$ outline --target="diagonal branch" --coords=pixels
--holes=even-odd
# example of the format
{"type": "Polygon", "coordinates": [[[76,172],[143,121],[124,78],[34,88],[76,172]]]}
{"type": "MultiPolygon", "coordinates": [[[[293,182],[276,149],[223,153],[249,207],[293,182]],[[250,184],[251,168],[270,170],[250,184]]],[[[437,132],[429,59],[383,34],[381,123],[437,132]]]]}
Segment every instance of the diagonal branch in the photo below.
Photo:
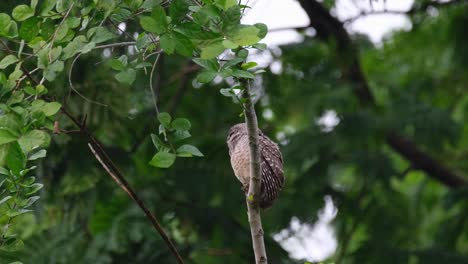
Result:
{"type": "MultiPolygon", "coordinates": [[[[362,106],[375,107],[375,101],[371,93],[367,80],[362,71],[358,52],[348,33],[343,27],[343,23],[331,15],[329,11],[318,2],[314,0],[298,0],[309,17],[312,26],[316,29],[318,37],[325,41],[334,40],[337,45],[337,49],[338,57],[344,59],[340,65],[345,78],[349,80],[353,85],[354,92],[362,106]]],[[[411,162],[414,168],[422,170],[429,176],[452,188],[464,186],[468,183],[465,178],[459,175],[420,149],[412,141],[393,131],[386,131],[386,142],[393,150],[401,155],[411,162]]],[[[456,0],[449,3],[458,2],[466,2],[466,0],[460,1],[456,0]]],[[[426,8],[432,5],[426,4],[426,8]]]]}
{"type": "Polygon", "coordinates": [[[244,107],[245,120],[248,132],[250,155],[250,179],[249,188],[246,200],[247,204],[249,221],[256,264],[267,264],[267,257],[264,242],[263,231],[260,213],[259,199],[261,190],[260,158],[260,151],[258,143],[258,123],[253,101],[252,103],[252,95],[250,85],[247,80],[243,79],[241,82],[244,89],[243,96],[245,100],[244,107]]]}
{"type": "Polygon", "coordinates": [[[62,106],[61,110],[80,130],[83,135],[88,139],[88,145],[92,153],[106,171],[116,182],[130,197],[143,211],[154,227],[156,229],[167,245],[179,264],[185,263],[178,252],[175,246],[161,225],[156,217],[147,207],[135,191],[131,187],[110,158],[103,148],[100,142],[90,133],[85,124],[79,121],[64,108],[62,106]]]}

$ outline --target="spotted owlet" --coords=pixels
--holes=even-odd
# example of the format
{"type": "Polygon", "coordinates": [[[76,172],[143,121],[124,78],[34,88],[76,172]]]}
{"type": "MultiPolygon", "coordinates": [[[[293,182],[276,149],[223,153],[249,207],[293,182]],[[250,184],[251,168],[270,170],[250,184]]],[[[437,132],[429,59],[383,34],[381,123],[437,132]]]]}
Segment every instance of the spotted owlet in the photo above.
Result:
{"type": "MultiPolygon", "coordinates": [[[[271,140],[260,130],[258,130],[258,138],[260,154],[261,184],[261,189],[259,205],[262,209],[270,207],[278,196],[284,185],[283,161],[281,153],[276,143],[271,140]]],[[[244,191],[247,193],[249,188],[250,178],[250,152],[247,128],[245,123],[240,123],[231,127],[227,139],[227,143],[232,167],[236,176],[241,183],[244,191]]]]}

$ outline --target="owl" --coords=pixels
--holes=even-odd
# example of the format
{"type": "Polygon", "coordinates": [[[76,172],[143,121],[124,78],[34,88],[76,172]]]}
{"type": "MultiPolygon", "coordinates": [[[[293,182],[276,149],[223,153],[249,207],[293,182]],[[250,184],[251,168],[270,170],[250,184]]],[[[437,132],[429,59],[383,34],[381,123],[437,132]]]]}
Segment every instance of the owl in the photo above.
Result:
{"type": "MultiPolygon", "coordinates": [[[[270,139],[259,129],[258,132],[258,141],[260,153],[261,185],[261,190],[259,203],[260,207],[264,209],[270,207],[278,196],[284,185],[285,180],[283,170],[283,162],[282,155],[277,144],[270,139]]],[[[247,128],[246,123],[239,123],[230,128],[227,139],[231,164],[235,175],[242,185],[242,188],[247,195],[249,187],[250,179],[250,152],[247,128]]]]}

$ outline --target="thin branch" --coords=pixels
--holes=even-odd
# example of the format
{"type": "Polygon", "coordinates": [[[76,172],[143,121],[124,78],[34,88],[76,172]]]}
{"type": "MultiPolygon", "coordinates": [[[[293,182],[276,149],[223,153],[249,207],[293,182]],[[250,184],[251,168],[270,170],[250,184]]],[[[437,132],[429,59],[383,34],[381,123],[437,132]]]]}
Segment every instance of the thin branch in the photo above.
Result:
{"type": "Polygon", "coordinates": [[[52,37],[52,39],[50,43],[50,50],[48,54],[49,64],[51,61],[51,55],[53,46],[55,41],[57,37],[58,32],[60,28],[64,23],[69,15],[75,3],[72,2],[72,3],[68,9],[61,22],[57,27],[52,37]]]}
{"type": "Polygon", "coordinates": [[[406,11],[396,10],[386,10],[388,9],[380,10],[374,10],[369,12],[363,11],[361,13],[354,17],[349,18],[343,21],[343,23],[352,23],[358,19],[367,16],[381,15],[386,14],[409,15],[413,15],[413,14],[425,11],[430,7],[438,8],[439,7],[446,7],[461,3],[468,3],[468,0],[455,0],[447,2],[427,1],[421,4],[414,4],[412,8],[406,11]]]}
{"type": "Polygon", "coordinates": [[[90,102],[90,103],[106,107],[108,107],[108,105],[98,102],[88,98],[75,89],[73,84],[72,81],[72,72],[75,64],[78,59],[82,54],[83,53],[78,53],[78,54],[73,60],[69,70],[68,77],[69,84],[70,88],[68,95],[68,99],[69,97],[70,99],[71,91],[73,91],[86,101],[90,102]]]}
{"type": "Polygon", "coordinates": [[[114,47],[121,46],[129,46],[136,45],[136,42],[117,42],[119,43],[114,43],[102,45],[95,46],[95,49],[101,49],[114,47]]]}
{"type": "Polygon", "coordinates": [[[152,66],[152,69],[150,75],[150,83],[149,87],[152,95],[153,103],[155,108],[156,116],[160,115],[159,114],[159,111],[157,103],[157,95],[155,90],[153,86],[153,77],[155,69],[161,55],[162,54],[158,54],[152,66]]]}
{"type": "Polygon", "coordinates": [[[276,32],[290,30],[302,31],[308,29],[312,27],[309,26],[305,26],[301,27],[284,27],[272,28],[268,30],[269,34],[271,32],[276,32]]]}
{"type": "Polygon", "coordinates": [[[390,10],[379,10],[375,11],[367,12],[362,12],[359,14],[353,17],[343,20],[343,23],[352,23],[361,18],[369,16],[383,15],[387,14],[400,15],[409,15],[408,11],[390,10]]]}
{"type": "Polygon", "coordinates": [[[252,241],[256,264],[267,264],[267,258],[264,240],[264,232],[262,226],[260,211],[259,201],[261,189],[260,157],[260,151],[258,143],[258,123],[253,102],[252,101],[252,95],[250,85],[248,81],[244,79],[241,82],[244,89],[243,96],[245,99],[244,108],[245,120],[248,132],[250,155],[250,179],[249,188],[246,200],[248,211],[248,216],[252,239],[252,241]]]}

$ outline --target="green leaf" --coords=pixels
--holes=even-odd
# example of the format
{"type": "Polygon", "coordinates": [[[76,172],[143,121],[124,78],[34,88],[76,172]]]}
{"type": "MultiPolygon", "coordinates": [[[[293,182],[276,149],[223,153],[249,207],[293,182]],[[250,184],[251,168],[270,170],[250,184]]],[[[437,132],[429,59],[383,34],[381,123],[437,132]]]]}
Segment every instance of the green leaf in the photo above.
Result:
{"type": "Polygon", "coordinates": [[[21,239],[14,237],[4,238],[5,240],[0,248],[2,250],[8,252],[16,252],[21,251],[24,247],[24,243],[21,239]]]}
{"type": "Polygon", "coordinates": [[[151,133],[151,137],[153,144],[158,151],[161,151],[163,147],[164,148],[168,148],[169,146],[162,141],[158,136],[158,135],[151,133]]]}
{"type": "Polygon", "coordinates": [[[37,159],[46,157],[47,151],[44,149],[42,149],[40,150],[29,157],[28,160],[35,160],[37,159]]]}
{"type": "Polygon", "coordinates": [[[107,28],[100,26],[96,27],[95,27],[88,30],[87,34],[87,38],[90,39],[90,42],[99,43],[104,42],[108,40],[112,39],[116,37],[116,35],[108,30],[107,28]]]}
{"type": "Polygon", "coordinates": [[[30,7],[26,5],[18,5],[13,9],[12,14],[13,18],[17,21],[23,21],[33,16],[34,14],[34,10],[30,7]]]}
{"type": "Polygon", "coordinates": [[[194,62],[200,66],[208,70],[217,71],[219,67],[217,60],[213,59],[208,60],[204,60],[199,58],[194,58],[193,61],[194,62]]]}
{"type": "Polygon", "coordinates": [[[192,145],[184,144],[177,149],[177,156],[184,157],[191,157],[193,156],[202,157],[204,156],[196,147],[192,145]]]}
{"type": "Polygon", "coordinates": [[[268,32],[268,28],[266,24],[262,23],[257,23],[253,25],[258,29],[259,29],[259,31],[257,35],[260,39],[262,39],[266,36],[268,32]]]}
{"type": "Polygon", "coordinates": [[[217,73],[218,72],[212,71],[203,71],[197,75],[197,81],[201,83],[208,83],[210,82],[216,77],[217,73]]]}
{"type": "Polygon", "coordinates": [[[215,3],[220,7],[225,10],[226,10],[231,7],[235,5],[237,5],[237,0],[215,0],[215,3]]]}
{"type": "Polygon", "coordinates": [[[11,209],[7,211],[6,215],[11,218],[21,215],[31,212],[32,212],[32,210],[26,209],[11,209]]]}
{"type": "Polygon", "coordinates": [[[190,138],[191,136],[191,134],[187,131],[176,130],[173,134],[172,136],[172,140],[175,142],[177,142],[187,138],[190,138]]]}
{"type": "Polygon", "coordinates": [[[140,7],[140,8],[145,9],[150,9],[157,5],[160,5],[162,2],[162,0],[145,0],[143,4],[140,7]]]}
{"type": "Polygon", "coordinates": [[[201,53],[200,58],[203,59],[211,59],[216,57],[224,51],[225,49],[224,45],[222,40],[218,41],[217,41],[211,44],[201,48],[201,53]]]}
{"type": "Polygon", "coordinates": [[[248,57],[249,53],[250,52],[246,49],[242,49],[238,51],[236,55],[240,58],[242,58],[246,59],[248,57]]]}
{"type": "Polygon", "coordinates": [[[40,28],[39,23],[40,25],[40,21],[39,18],[35,17],[31,17],[22,23],[19,32],[19,36],[24,39],[24,40],[29,42],[30,41],[35,37],[38,35],[40,28]]]}
{"type": "Polygon", "coordinates": [[[142,28],[146,31],[155,33],[156,29],[159,29],[159,27],[156,22],[155,19],[150,16],[142,16],[140,19],[140,24],[142,28]]]}
{"type": "Polygon", "coordinates": [[[240,46],[246,46],[256,44],[261,38],[257,37],[260,31],[257,27],[253,26],[241,26],[235,33],[229,36],[229,39],[240,46]]]}
{"type": "Polygon", "coordinates": [[[78,27],[81,23],[81,18],[79,17],[68,17],[66,21],[68,28],[73,29],[78,27]]]}
{"type": "Polygon", "coordinates": [[[176,52],[181,55],[188,57],[191,57],[194,49],[195,47],[191,40],[186,36],[178,32],[174,32],[175,48],[176,52]]]}
{"type": "Polygon", "coordinates": [[[244,61],[244,59],[242,58],[236,58],[232,59],[226,62],[222,67],[222,69],[225,69],[240,63],[244,61]]]}
{"type": "Polygon", "coordinates": [[[3,58],[0,62],[0,69],[4,69],[10,65],[19,61],[17,57],[15,55],[11,55],[11,54],[3,58]]]}
{"type": "Polygon", "coordinates": [[[191,124],[189,120],[184,118],[176,118],[173,122],[172,120],[171,127],[173,128],[180,131],[185,131],[190,130],[191,126],[191,124]]]}
{"type": "Polygon", "coordinates": [[[40,196],[33,196],[31,197],[30,197],[24,202],[25,203],[20,206],[23,208],[27,208],[31,206],[33,204],[38,200],[40,199],[40,196]]]}
{"type": "Polygon", "coordinates": [[[49,134],[44,131],[40,130],[33,130],[28,132],[22,136],[20,138],[18,141],[20,145],[22,150],[26,153],[28,153],[35,148],[40,147],[47,147],[50,143],[50,139],[51,141],[49,134]]]}
{"type": "Polygon", "coordinates": [[[232,97],[236,95],[235,94],[234,91],[230,88],[222,88],[221,90],[220,88],[220,93],[224,96],[228,97],[232,97]]]}
{"type": "Polygon", "coordinates": [[[135,81],[136,77],[136,72],[135,70],[130,68],[115,75],[115,77],[119,82],[128,84],[130,85],[135,81]]]}
{"type": "Polygon", "coordinates": [[[41,2],[43,3],[42,4],[39,11],[41,16],[45,16],[46,15],[53,9],[56,4],[57,1],[55,0],[45,0],[41,2]]]}
{"type": "Polygon", "coordinates": [[[37,192],[42,189],[44,185],[40,183],[35,183],[30,186],[26,194],[24,195],[29,196],[37,192]]]}
{"type": "Polygon", "coordinates": [[[191,3],[185,0],[175,0],[171,2],[171,4],[169,8],[169,14],[171,18],[173,23],[178,23],[184,18],[188,11],[188,8],[190,4],[191,3]]]}
{"type": "Polygon", "coordinates": [[[57,102],[48,102],[50,103],[46,103],[42,108],[42,110],[46,116],[52,116],[56,114],[60,109],[61,108],[61,104],[57,102]]]}
{"type": "MultiPolygon", "coordinates": [[[[117,71],[123,71],[125,69],[125,65],[120,58],[118,59],[114,59],[110,61],[111,67],[113,69],[117,71]]],[[[126,59],[128,57],[124,55],[123,55],[121,56],[125,56],[126,59]]]]}
{"type": "Polygon", "coordinates": [[[58,0],[56,6],[56,8],[57,12],[61,12],[59,13],[65,12],[69,9],[73,2],[73,0],[58,0]]]}
{"type": "Polygon", "coordinates": [[[9,143],[9,147],[7,151],[6,160],[6,164],[9,169],[16,175],[19,175],[20,171],[24,169],[26,158],[17,140],[16,142],[9,143]]]}
{"type": "Polygon", "coordinates": [[[233,72],[233,76],[240,78],[254,79],[255,77],[255,75],[250,72],[242,70],[234,69],[233,72]]]}
{"type": "Polygon", "coordinates": [[[47,67],[47,71],[48,70],[55,72],[61,72],[64,68],[64,62],[59,60],[58,60],[54,62],[47,67]]]}
{"type": "Polygon", "coordinates": [[[63,50],[62,58],[64,59],[64,60],[74,56],[76,54],[81,51],[82,48],[86,45],[86,41],[87,41],[85,36],[84,36],[81,35],[76,37],[69,43],[67,45],[63,50]]]}
{"type": "Polygon", "coordinates": [[[248,63],[243,63],[241,66],[242,69],[245,70],[255,67],[258,65],[256,62],[246,62],[248,63]]]}
{"type": "Polygon", "coordinates": [[[54,38],[58,41],[61,41],[68,35],[69,31],[68,25],[64,23],[65,24],[59,24],[61,25],[57,27],[56,30],[57,33],[55,35],[56,37],[54,38]]]}
{"type": "Polygon", "coordinates": [[[206,4],[200,9],[195,13],[193,14],[194,22],[202,26],[206,26],[210,20],[215,19],[219,19],[221,14],[219,8],[211,4],[206,4]]]}
{"type": "Polygon", "coordinates": [[[4,197],[4,198],[0,200],[0,205],[4,204],[6,202],[12,198],[12,196],[8,196],[4,197]]]}
{"type": "Polygon", "coordinates": [[[152,159],[149,163],[152,166],[160,168],[169,168],[174,162],[176,158],[176,155],[172,153],[164,152],[158,152],[152,159]]]}
{"type": "Polygon", "coordinates": [[[167,54],[171,54],[174,52],[176,45],[176,43],[172,36],[172,34],[165,34],[160,37],[160,43],[161,47],[167,54]]]}
{"type": "Polygon", "coordinates": [[[4,127],[0,127],[0,145],[1,145],[12,142],[18,139],[18,135],[11,130],[11,129],[4,127]]]}
{"type": "Polygon", "coordinates": [[[157,118],[164,127],[169,128],[172,119],[169,113],[165,112],[160,112],[157,118]]]}
{"type": "Polygon", "coordinates": [[[223,23],[222,27],[223,31],[226,35],[228,35],[232,34],[240,23],[241,15],[241,10],[240,6],[236,5],[231,7],[230,7],[225,13],[223,17],[223,23]]]}
{"type": "Polygon", "coordinates": [[[252,46],[255,48],[261,50],[265,50],[267,47],[268,46],[264,43],[257,43],[252,46]]]}
{"type": "MultiPolygon", "coordinates": [[[[6,159],[8,152],[10,148],[11,143],[9,144],[0,145],[0,165],[1,167],[6,166],[6,159]]],[[[0,172],[2,175],[4,171],[2,170],[0,170],[0,172]]],[[[9,175],[9,174],[10,173],[6,174],[9,175]]],[[[8,170],[7,171],[8,173],[8,170]]]]}
{"type": "MultiPolygon", "coordinates": [[[[8,170],[2,167],[0,167],[0,174],[9,176],[10,175],[8,170]]],[[[1,182],[0,187],[3,185],[3,180],[2,183],[1,182]]]]}
{"type": "Polygon", "coordinates": [[[12,22],[10,16],[8,14],[4,13],[0,13],[0,32],[8,32],[8,30],[11,25],[10,23],[12,22]]]}
{"type": "Polygon", "coordinates": [[[164,10],[161,6],[156,6],[155,8],[154,6],[151,16],[145,16],[141,17],[140,22],[141,25],[144,30],[148,31],[153,33],[160,34],[166,31],[168,26],[167,21],[166,14],[164,10]]]}

